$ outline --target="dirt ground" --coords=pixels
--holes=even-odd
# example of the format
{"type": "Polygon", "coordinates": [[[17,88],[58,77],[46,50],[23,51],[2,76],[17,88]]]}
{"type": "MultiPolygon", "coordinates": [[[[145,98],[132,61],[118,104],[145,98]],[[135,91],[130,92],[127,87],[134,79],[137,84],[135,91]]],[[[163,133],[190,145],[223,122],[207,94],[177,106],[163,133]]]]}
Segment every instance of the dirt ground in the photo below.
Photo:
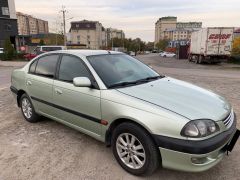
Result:
{"type": "MultiPolygon", "coordinates": [[[[71,180],[84,179],[172,179],[170,180],[189,179],[213,179],[211,180],[222,179],[226,180],[233,179],[240,179],[239,175],[240,169],[240,142],[239,140],[234,150],[230,155],[225,157],[223,161],[213,168],[205,172],[199,173],[188,173],[162,169],[161,168],[150,177],[136,177],[129,174],[122,169],[117,163],[113,156],[110,148],[106,148],[104,144],[88,136],[67,127],[51,120],[45,119],[39,123],[31,124],[25,121],[12,96],[9,90],[10,76],[11,71],[19,64],[11,64],[11,66],[0,66],[0,180],[21,180],[32,179],[36,180],[55,179],[71,180]]],[[[183,60],[183,61],[161,58],[155,55],[139,56],[138,58],[149,64],[160,73],[172,77],[190,82],[214,91],[226,97],[232,104],[238,117],[240,117],[240,69],[233,67],[229,67],[229,65],[196,65],[183,60]]],[[[240,128],[240,124],[238,119],[238,128],[240,128]]]]}

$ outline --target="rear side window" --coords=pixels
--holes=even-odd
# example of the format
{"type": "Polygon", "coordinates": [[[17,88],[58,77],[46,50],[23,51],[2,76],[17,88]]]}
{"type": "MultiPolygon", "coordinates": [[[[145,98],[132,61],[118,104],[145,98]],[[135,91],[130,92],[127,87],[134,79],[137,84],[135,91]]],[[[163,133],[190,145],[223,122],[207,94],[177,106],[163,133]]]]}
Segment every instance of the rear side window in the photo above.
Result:
{"type": "Polygon", "coordinates": [[[46,56],[39,58],[36,69],[35,74],[47,77],[53,78],[55,74],[55,71],[57,64],[59,56],[57,55],[48,55],[50,56],[46,56]]]}
{"type": "Polygon", "coordinates": [[[36,66],[37,64],[37,60],[33,62],[30,67],[29,72],[33,74],[35,73],[36,66]]]}
{"type": "Polygon", "coordinates": [[[59,73],[59,80],[70,82],[73,82],[73,79],[76,77],[87,77],[92,80],[91,75],[82,61],[82,60],[76,57],[72,56],[63,56],[62,59],[60,66],[59,73]]]}

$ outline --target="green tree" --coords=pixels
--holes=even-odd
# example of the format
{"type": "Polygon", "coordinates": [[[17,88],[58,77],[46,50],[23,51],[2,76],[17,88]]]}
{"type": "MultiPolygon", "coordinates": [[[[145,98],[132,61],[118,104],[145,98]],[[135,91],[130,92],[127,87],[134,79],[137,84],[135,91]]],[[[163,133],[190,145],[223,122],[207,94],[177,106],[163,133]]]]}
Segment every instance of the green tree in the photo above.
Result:
{"type": "Polygon", "coordinates": [[[154,42],[148,42],[146,45],[146,50],[149,51],[153,51],[154,49],[154,42]]]}
{"type": "Polygon", "coordinates": [[[15,52],[14,46],[13,48],[11,41],[9,40],[11,39],[6,39],[4,43],[4,50],[3,59],[6,60],[12,60],[14,56],[15,52]]]}
{"type": "Polygon", "coordinates": [[[160,50],[166,50],[164,49],[168,46],[169,40],[163,39],[165,40],[160,40],[156,45],[156,47],[160,50]]]}

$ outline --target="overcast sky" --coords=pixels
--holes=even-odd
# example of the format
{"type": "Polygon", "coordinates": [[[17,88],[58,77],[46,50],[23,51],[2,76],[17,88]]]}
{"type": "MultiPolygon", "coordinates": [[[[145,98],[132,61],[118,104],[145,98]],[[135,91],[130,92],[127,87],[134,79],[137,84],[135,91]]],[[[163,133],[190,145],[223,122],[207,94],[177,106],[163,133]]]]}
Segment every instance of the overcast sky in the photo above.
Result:
{"type": "MultiPolygon", "coordinates": [[[[211,26],[223,26],[240,27],[240,0],[130,0],[55,0],[15,0],[17,11],[29,14],[42,19],[49,21],[50,29],[53,30],[56,24],[56,20],[60,21],[61,16],[60,15],[61,6],[64,5],[68,11],[67,16],[69,18],[74,17],[74,21],[86,19],[89,20],[95,20],[101,22],[104,27],[112,27],[124,30],[128,38],[134,38],[139,37],[146,41],[154,41],[154,25],[158,18],[164,16],[177,16],[179,21],[202,21],[204,27],[211,26]]],[[[68,23],[68,31],[69,29],[69,21],[68,23]]]]}

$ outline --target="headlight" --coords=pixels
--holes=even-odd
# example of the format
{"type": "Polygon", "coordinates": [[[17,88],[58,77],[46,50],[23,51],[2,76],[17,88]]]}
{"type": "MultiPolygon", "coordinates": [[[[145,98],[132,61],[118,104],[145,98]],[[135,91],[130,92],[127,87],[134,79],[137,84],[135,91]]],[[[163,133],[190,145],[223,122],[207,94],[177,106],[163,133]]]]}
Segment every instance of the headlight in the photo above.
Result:
{"type": "Polygon", "coordinates": [[[203,137],[210,135],[218,131],[219,131],[219,127],[214,121],[210,120],[193,120],[195,121],[191,121],[185,125],[181,132],[181,135],[186,137],[190,137],[194,138],[203,137]]]}

